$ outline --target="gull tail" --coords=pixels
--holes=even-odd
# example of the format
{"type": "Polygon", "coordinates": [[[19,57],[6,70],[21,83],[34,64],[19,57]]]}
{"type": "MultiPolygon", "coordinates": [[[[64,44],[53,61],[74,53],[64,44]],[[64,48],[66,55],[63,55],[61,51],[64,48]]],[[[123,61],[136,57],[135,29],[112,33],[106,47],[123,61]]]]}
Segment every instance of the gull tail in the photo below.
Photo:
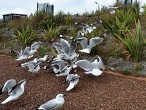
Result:
{"type": "Polygon", "coordinates": [[[3,91],[2,93],[3,85],[0,89],[0,95],[2,95],[3,91]]]}
{"type": "Polygon", "coordinates": [[[102,71],[97,68],[98,69],[94,69],[91,71],[83,72],[86,74],[93,74],[95,76],[100,76],[102,73],[102,71]]]}
{"type": "Polygon", "coordinates": [[[100,76],[102,73],[102,71],[98,69],[93,69],[92,72],[92,74],[96,76],[100,76]]]}
{"type": "Polygon", "coordinates": [[[5,104],[13,100],[15,100],[15,98],[11,96],[10,96],[0,104],[5,104]]]}
{"type": "Polygon", "coordinates": [[[67,89],[65,90],[68,91],[69,91],[74,88],[74,83],[72,82],[71,81],[67,89]]]}
{"type": "Polygon", "coordinates": [[[90,53],[90,50],[88,49],[81,49],[83,50],[79,50],[79,52],[88,53],[90,53]]]}

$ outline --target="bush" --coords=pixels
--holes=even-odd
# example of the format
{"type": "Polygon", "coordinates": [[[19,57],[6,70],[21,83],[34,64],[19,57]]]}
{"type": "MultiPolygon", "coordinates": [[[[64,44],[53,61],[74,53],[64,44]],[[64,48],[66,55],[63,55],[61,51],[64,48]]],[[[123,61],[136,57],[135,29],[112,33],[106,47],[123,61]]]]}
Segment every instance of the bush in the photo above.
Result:
{"type": "Polygon", "coordinates": [[[16,32],[14,36],[14,39],[23,47],[29,46],[30,45],[37,39],[35,35],[35,33],[31,28],[30,26],[27,26],[19,30],[16,30],[16,32]]]}
{"type": "Polygon", "coordinates": [[[126,34],[124,38],[122,38],[118,35],[116,33],[116,37],[117,36],[119,40],[121,40],[126,47],[129,52],[131,57],[133,60],[134,61],[138,62],[139,61],[143,58],[144,46],[144,42],[143,35],[142,35],[140,22],[139,19],[137,23],[135,23],[136,27],[136,29],[131,31],[129,30],[127,30],[128,33],[126,34]]]}
{"type": "Polygon", "coordinates": [[[43,38],[49,42],[51,41],[51,42],[58,37],[58,34],[59,36],[61,26],[59,27],[54,27],[56,28],[51,27],[47,30],[43,30],[45,31],[42,33],[43,38]]]}

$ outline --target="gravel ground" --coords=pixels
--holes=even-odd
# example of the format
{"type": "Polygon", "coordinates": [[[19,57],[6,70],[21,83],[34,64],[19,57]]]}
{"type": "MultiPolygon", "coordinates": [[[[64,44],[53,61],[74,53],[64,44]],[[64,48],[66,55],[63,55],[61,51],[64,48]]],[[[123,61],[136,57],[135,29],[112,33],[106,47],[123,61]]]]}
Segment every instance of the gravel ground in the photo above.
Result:
{"type": "MultiPolygon", "coordinates": [[[[15,59],[9,56],[0,55],[0,87],[6,80],[11,79],[16,79],[17,82],[23,79],[27,79],[27,83],[25,86],[25,92],[18,100],[8,103],[4,105],[0,105],[0,110],[33,110],[40,105],[45,102],[53,98],[59,93],[61,93],[66,94],[65,99],[65,104],[60,108],[57,110],[146,110],[146,78],[136,78],[124,76],[119,74],[108,71],[104,72],[101,76],[97,77],[95,77],[91,75],[87,75],[83,73],[83,71],[78,69],[77,73],[81,76],[79,82],[75,88],[69,92],[64,91],[68,85],[67,83],[63,83],[64,79],[64,77],[55,77],[55,75],[45,70],[41,70],[38,74],[33,74],[27,71],[27,68],[23,68],[19,67],[19,63],[15,61],[15,59]]],[[[4,100],[5,100],[7,96],[6,92],[0,96],[0,103],[4,100]]]]}

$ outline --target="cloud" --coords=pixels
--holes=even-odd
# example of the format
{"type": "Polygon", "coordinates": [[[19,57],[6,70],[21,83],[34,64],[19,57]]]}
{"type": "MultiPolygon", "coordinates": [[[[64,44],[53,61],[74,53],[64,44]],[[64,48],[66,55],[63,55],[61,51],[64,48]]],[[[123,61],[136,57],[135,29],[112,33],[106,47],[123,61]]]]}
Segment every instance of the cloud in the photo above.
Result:
{"type": "MultiPolygon", "coordinates": [[[[42,3],[46,3],[50,2],[49,3],[54,5],[54,12],[56,13],[61,10],[65,12],[65,13],[69,12],[73,14],[78,13],[82,13],[86,11],[84,10],[91,12],[91,11],[95,11],[98,7],[98,5],[94,3],[94,1],[98,2],[98,3],[100,6],[105,5],[105,6],[112,5],[117,1],[115,0],[48,0],[50,1],[46,0],[27,0],[29,1],[23,0],[11,0],[13,1],[7,0],[0,0],[0,17],[1,19],[3,14],[7,14],[12,12],[13,13],[27,14],[30,15],[31,13],[35,13],[37,6],[37,2],[42,3]]],[[[146,0],[139,0],[141,3],[142,5],[145,1],[146,4],[146,0]]]]}

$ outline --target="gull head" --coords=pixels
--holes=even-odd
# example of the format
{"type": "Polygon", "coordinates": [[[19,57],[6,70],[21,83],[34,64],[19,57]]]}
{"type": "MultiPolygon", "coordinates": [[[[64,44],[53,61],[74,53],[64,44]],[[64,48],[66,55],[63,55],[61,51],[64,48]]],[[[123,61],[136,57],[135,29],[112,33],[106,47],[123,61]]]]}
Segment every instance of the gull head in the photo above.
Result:
{"type": "Polygon", "coordinates": [[[80,77],[78,74],[75,74],[75,76],[80,77]]]}
{"type": "Polygon", "coordinates": [[[56,97],[56,98],[61,97],[65,96],[63,95],[65,94],[58,94],[56,97]]]}

